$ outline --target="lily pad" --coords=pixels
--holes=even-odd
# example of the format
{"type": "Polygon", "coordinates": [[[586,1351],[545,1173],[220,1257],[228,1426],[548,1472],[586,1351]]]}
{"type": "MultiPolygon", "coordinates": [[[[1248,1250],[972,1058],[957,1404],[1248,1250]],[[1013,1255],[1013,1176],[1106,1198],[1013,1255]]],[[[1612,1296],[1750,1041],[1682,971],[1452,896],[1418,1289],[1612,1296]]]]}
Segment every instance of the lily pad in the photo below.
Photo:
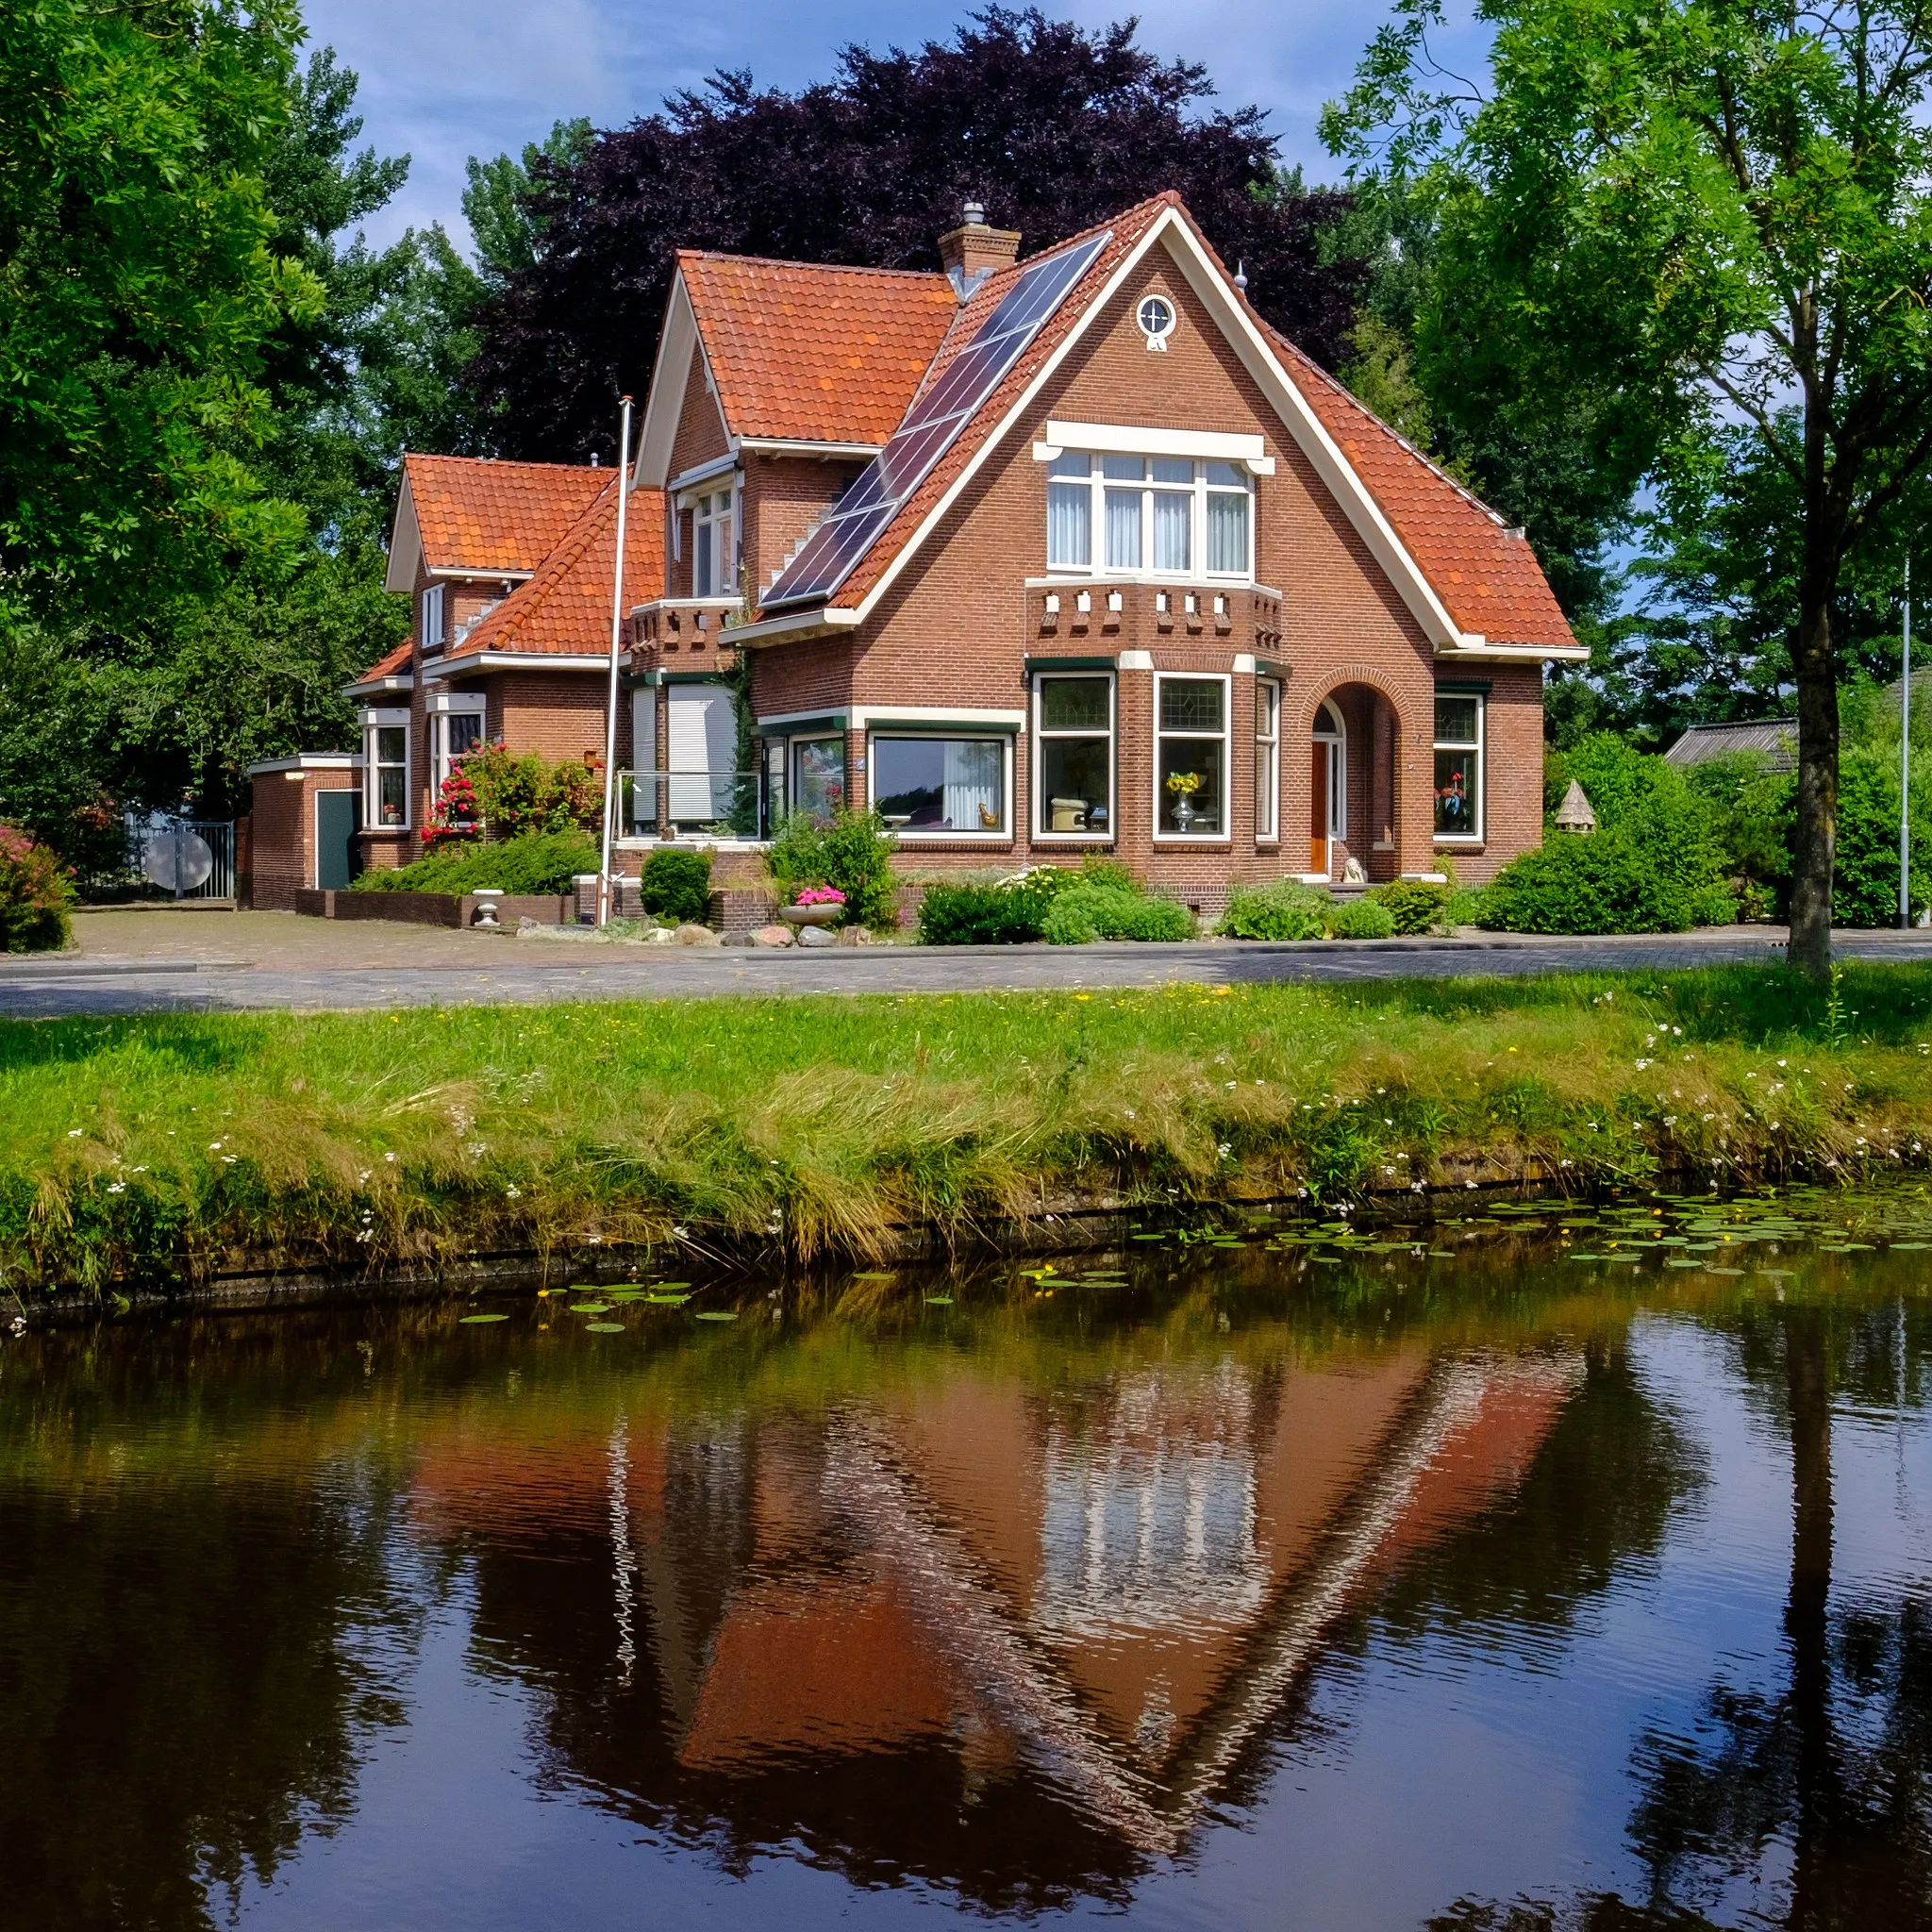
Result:
{"type": "Polygon", "coordinates": [[[695,1318],[701,1321],[719,1323],[730,1323],[740,1319],[736,1310],[709,1310],[698,1311],[695,1318]]]}
{"type": "Polygon", "coordinates": [[[602,1334],[625,1332],[623,1324],[605,1322],[592,1322],[585,1324],[585,1332],[602,1334]]]}
{"type": "Polygon", "coordinates": [[[928,1306],[949,1307],[954,1305],[954,1298],[950,1296],[928,1296],[924,1298],[928,1306]]]}
{"type": "Polygon", "coordinates": [[[476,1324],[505,1322],[508,1319],[508,1314],[497,1312],[467,1315],[459,1319],[460,1324],[476,1324]]]}
{"type": "Polygon", "coordinates": [[[642,1298],[647,1305],[676,1307],[682,1307],[692,1297],[688,1293],[651,1293],[642,1298]]]}
{"type": "Polygon", "coordinates": [[[607,1301],[572,1305],[570,1311],[574,1313],[593,1315],[607,1313],[611,1306],[607,1301]]]}

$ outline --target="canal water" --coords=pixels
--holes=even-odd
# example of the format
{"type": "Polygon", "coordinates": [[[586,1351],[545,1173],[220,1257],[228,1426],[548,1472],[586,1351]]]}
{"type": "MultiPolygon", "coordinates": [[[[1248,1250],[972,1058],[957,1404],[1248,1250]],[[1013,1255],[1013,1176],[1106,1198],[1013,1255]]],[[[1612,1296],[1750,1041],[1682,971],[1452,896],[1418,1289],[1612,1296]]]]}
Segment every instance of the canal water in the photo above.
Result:
{"type": "Polygon", "coordinates": [[[1513,1209],[1357,1235],[1345,1224],[1134,1231],[1112,1254],[932,1274],[492,1293],[466,1303],[116,1323],[0,1343],[0,1926],[17,1927],[867,1927],[1124,1918],[1138,1928],[1466,1928],[1924,1925],[1932,1907],[1932,1198],[1901,1194],[1513,1209]]]}

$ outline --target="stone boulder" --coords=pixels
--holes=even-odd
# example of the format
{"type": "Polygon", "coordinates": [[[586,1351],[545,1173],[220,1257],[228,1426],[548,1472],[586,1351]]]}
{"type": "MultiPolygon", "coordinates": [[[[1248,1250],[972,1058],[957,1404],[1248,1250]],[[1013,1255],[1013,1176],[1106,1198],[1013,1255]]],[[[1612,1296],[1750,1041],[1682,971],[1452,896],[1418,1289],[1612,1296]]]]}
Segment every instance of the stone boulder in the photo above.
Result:
{"type": "Polygon", "coordinates": [[[800,947],[837,947],[841,942],[837,933],[826,928],[812,926],[804,926],[797,929],[794,943],[800,947]]]}
{"type": "Polygon", "coordinates": [[[757,928],[748,935],[748,942],[755,947],[766,949],[779,949],[791,946],[794,942],[792,928],[787,925],[774,924],[757,928]]]}
{"type": "Polygon", "coordinates": [[[675,942],[680,945],[697,947],[716,947],[722,944],[722,937],[708,926],[687,923],[677,926],[673,936],[675,942]]]}

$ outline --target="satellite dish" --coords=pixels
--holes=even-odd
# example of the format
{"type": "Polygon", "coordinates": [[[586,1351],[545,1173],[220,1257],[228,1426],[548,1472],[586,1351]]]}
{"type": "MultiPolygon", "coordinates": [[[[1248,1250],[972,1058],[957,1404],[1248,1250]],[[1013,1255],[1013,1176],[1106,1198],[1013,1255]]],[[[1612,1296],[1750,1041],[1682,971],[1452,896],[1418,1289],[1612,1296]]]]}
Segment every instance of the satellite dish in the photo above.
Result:
{"type": "Polygon", "coordinates": [[[179,893],[196,890],[209,879],[215,867],[211,847],[195,832],[184,827],[155,834],[147,842],[143,869],[148,879],[163,891],[179,893]]]}

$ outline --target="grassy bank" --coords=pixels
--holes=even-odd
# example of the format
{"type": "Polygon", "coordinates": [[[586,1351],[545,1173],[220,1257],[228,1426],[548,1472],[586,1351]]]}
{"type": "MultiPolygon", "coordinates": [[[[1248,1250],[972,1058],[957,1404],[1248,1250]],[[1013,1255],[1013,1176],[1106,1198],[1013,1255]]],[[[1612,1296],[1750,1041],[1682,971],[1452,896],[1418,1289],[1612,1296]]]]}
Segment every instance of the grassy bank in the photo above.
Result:
{"type": "Polygon", "coordinates": [[[1932,968],[1872,966],[1818,990],[1770,969],[1315,987],[466,1008],[346,1016],[237,1015],[17,1023],[0,1026],[0,1286],[25,1296],[55,1286],[174,1279],[261,1263],[354,1268],[524,1249],[574,1253],[616,1243],[685,1242],[714,1251],[883,1257],[917,1224],[963,1240],[1001,1221],[1114,1202],[1168,1208],[1297,1193],[1322,1198],[1507,1182],[1575,1192],[1677,1174],[1721,1184],[1871,1174],[1922,1164],[1932,1146],[1932,968]]]}

